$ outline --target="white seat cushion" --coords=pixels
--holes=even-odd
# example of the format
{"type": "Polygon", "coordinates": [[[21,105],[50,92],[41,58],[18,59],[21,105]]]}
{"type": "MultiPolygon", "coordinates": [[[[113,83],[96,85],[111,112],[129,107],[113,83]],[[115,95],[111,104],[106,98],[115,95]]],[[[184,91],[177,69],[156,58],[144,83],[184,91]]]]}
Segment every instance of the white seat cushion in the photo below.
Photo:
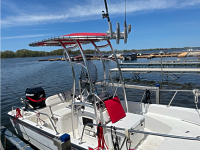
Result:
{"type": "Polygon", "coordinates": [[[144,116],[142,115],[135,114],[131,113],[126,113],[126,117],[125,117],[114,123],[111,122],[106,125],[109,126],[114,126],[116,127],[129,129],[134,128],[139,124],[140,124],[141,121],[144,120],[144,116]]]}
{"type": "Polygon", "coordinates": [[[67,108],[63,108],[58,110],[57,110],[52,113],[57,116],[64,118],[62,117],[67,117],[71,115],[71,109],[67,108]]]}
{"type": "Polygon", "coordinates": [[[49,107],[56,105],[60,103],[66,102],[65,101],[65,100],[62,95],[61,93],[54,95],[47,98],[45,102],[46,106],[49,107]]]}

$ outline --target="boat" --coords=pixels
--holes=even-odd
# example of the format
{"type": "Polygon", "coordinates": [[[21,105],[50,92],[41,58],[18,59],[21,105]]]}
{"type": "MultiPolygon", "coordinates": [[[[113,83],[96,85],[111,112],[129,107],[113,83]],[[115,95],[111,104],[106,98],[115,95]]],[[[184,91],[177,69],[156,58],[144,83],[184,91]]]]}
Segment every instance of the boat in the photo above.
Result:
{"type": "Polygon", "coordinates": [[[161,51],[160,50],[159,55],[165,55],[167,53],[163,51],[161,51]]]}
{"type": "MultiPolygon", "coordinates": [[[[140,102],[135,102],[126,96],[126,88],[134,88],[134,86],[125,84],[116,53],[110,41],[115,39],[119,44],[119,39],[124,39],[125,44],[127,42],[126,27],[123,33],[119,33],[119,29],[113,33],[111,29],[111,24],[107,12],[102,15],[108,19],[109,25],[109,32],[105,33],[74,33],[42,40],[30,43],[29,46],[37,47],[42,46],[62,46],[64,51],[64,57],[66,61],[72,69],[73,81],[72,90],[46,97],[44,89],[40,87],[30,88],[26,89],[26,100],[20,99],[25,104],[24,107],[12,107],[12,110],[8,112],[8,115],[17,135],[41,150],[67,150],[72,149],[97,150],[104,149],[125,150],[129,149],[148,150],[167,150],[171,149],[182,150],[190,149],[194,150],[198,150],[200,146],[200,116],[198,106],[198,97],[200,93],[198,89],[187,91],[193,93],[196,109],[179,107],[170,105],[178,91],[176,91],[172,99],[170,100],[168,105],[162,105],[158,103],[152,104],[150,98],[150,90],[146,87],[138,87],[145,90],[144,94],[140,102]],[[90,60],[86,59],[82,45],[91,43],[100,55],[103,71],[103,80],[99,81],[97,77],[98,71],[94,63],[90,60]],[[115,62],[118,69],[119,76],[118,80],[114,80],[111,75],[106,72],[105,60],[109,60],[115,62]],[[75,49],[79,49],[84,62],[73,62],[68,52],[75,49]],[[114,57],[114,59],[102,57],[100,48],[110,47],[114,57]],[[82,67],[79,79],[75,78],[74,64],[82,67]],[[123,98],[120,98],[117,93],[120,86],[123,91],[123,98]],[[101,41],[108,42],[104,45],[96,45],[101,41]],[[76,89],[78,81],[78,91],[76,89]]],[[[159,88],[155,87],[153,88],[157,93],[157,97],[159,97],[159,88]]]]}
{"type": "MultiPolygon", "coordinates": [[[[117,58],[121,58],[123,54],[121,53],[117,54],[116,53],[117,58]]],[[[107,57],[109,58],[115,58],[114,54],[112,54],[107,57]]]]}
{"type": "Polygon", "coordinates": [[[123,55],[122,53],[123,59],[124,60],[133,60],[137,59],[137,54],[135,53],[124,53],[123,55]]]}
{"type": "Polygon", "coordinates": [[[194,51],[192,50],[194,49],[191,48],[187,49],[187,51],[194,51]]]}

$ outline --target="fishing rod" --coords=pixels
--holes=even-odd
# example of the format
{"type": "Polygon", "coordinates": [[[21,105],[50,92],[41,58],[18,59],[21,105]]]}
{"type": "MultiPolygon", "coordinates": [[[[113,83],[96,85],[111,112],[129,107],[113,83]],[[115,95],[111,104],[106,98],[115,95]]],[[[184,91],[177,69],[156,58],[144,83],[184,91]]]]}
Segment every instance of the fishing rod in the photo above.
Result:
{"type": "Polygon", "coordinates": [[[33,106],[28,103],[27,101],[22,98],[9,88],[3,83],[2,83],[5,87],[7,89],[10,91],[20,99],[21,101],[32,109],[34,110],[33,106]]]}

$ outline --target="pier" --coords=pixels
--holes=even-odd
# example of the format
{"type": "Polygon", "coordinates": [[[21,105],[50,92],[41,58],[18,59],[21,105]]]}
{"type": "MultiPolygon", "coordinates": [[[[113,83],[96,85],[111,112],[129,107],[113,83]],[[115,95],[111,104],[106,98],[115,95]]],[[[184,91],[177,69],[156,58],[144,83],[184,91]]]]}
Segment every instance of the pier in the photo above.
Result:
{"type": "MultiPolygon", "coordinates": [[[[200,75],[200,68],[121,68],[122,73],[129,73],[134,75],[132,77],[136,79],[140,79],[140,78],[139,74],[144,73],[158,74],[162,74],[166,75],[166,76],[171,78],[172,80],[176,80],[177,78],[181,78],[176,74],[193,74],[200,75]],[[175,77],[170,76],[170,74],[174,76],[175,77]]],[[[110,69],[110,72],[113,73],[118,73],[118,72],[117,68],[113,68],[115,69],[110,69]]]]}
{"type": "Polygon", "coordinates": [[[189,52],[184,52],[180,54],[176,57],[182,58],[186,57],[189,52]]]}
{"type": "MultiPolygon", "coordinates": [[[[196,73],[200,75],[200,68],[121,68],[121,71],[124,72],[139,73],[147,73],[156,72],[171,73],[183,74],[184,73],[196,73]]],[[[113,68],[115,69],[110,69],[111,72],[116,72],[118,71],[117,68],[113,68]]]]}
{"type": "MultiPolygon", "coordinates": [[[[138,55],[137,58],[145,58],[150,59],[154,58],[169,57],[176,57],[180,58],[191,57],[198,57],[196,56],[200,57],[200,51],[196,51],[194,52],[173,52],[167,53],[167,52],[163,54],[157,53],[145,53],[141,55],[138,55]]],[[[49,59],[37,60],[40,61],[63,61],[66,59],[62,58],[55,58],[53,59],[49,59]]],[[[94,57],[86,57],[87,60],[98,60],[101,58],[97,56],[92,56],[94,57]]],[[[123,55],[122,57],[123,54],[117,57],[119,59],[123,59],[123,55]]],[[[82,58],[77,58],[77,61],[82,61],[82,58]]],[[[111,58],[114,59],[114,57],[111,58]]],[[[72,59],[73,61],[73,58],[72,59]]]]}
{"type": "MultiPolygon", "coordinates": [[[[47,59],[37,60],[40,61],[65,61],[65,59],[63,58],[55,58],[53,59],[47,59]]],[[[95,60],[96,59],[97,60],[101,58],[98,57],[90,57],[85,59],[90,60],[95,60]]],[[[82,61],[84,59],[80,58],[75,61],[82,61]]],[[[67,60],[68,60],[68,59],[67,58],[67,60]]]]}
{"type": "Polygon", "coordinates": [[[168,60],[170,61],[151,61],[148,63],[120,63],[120,66],[123,68],[124,67],[128,68],[126,67],[134,67],[143,68],[147,68],[155,66],[166,67],[192,67],[190,66],[196,67],[200,67],[200,60],[186,61],[188,60],[182,61],[168,60]]]}
{"type": "Polygon", "coordinates": [[[192,52],[171,52],[169,53],[167,52],[163,54],[156,53],[152,53],[148,54],[150,53],[147,54],[147,53],[140,56],[137,56],[137,58],[145,58],[150,59],[154,58],[167,57],[173,57],[184,58],[189,56],[190,57],[200,56],[200,51],[196,51],[192,52]]]}
{"type": "Polygon", "coordinates": [[[1,126],[1,134],[4,138],[4,143],[2,146],[2,142],[0,147],[1,149],[2,150],[6,150],[8,146],[7,141],[8,140],[12,145],[13,146],[9,146],[12,147],[13,150],[14,148],[15,147],[20,150],[33,150],[30,146],[30,145],[25,143],[20,139],[12,133],[6,128],[3,126],[1,126]],[[3,146],[4,144],[4,148],[3,146]]]}

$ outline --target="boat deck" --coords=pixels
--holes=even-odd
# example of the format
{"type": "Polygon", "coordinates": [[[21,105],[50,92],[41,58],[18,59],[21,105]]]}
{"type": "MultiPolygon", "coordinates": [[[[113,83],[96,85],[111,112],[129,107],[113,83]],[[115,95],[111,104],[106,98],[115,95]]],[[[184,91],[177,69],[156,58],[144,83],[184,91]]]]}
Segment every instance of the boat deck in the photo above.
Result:
{"type": "MultiPolygon", "coordinates": [[[[137,150],[147,150],[145,149],[152,150],[168,150],[173,147],[173,149],[180,150],[187,150],[191,149],[193,150],[197,150],[197,147],[200,147],[200,141],[186,140],[182,139],[178,139],[166,137],[165,138],[151,135],[149,135],[143,143],[139,146],[138,146],[137,150]]],[[[159,123],[158,122],[165,124],[165,126],[167,126],[172,129],[167,133],[170,135],[176,135],[188,137],[198,137],[200,136],[200,132],[196,132],[200,130],[200,126],[197,124],[190,123],[183,120],[171,117],[163,116],[165,115],[160,115],[152,113],[148,113],[146,114],[145,115],[145,119],[153,118],[155,122],[159,123]]],[[[155,129],[156,125],[156,123],[154,127],[155,129]]],[[[152,125],[151,129],[153,127],[152,125]]]]}

